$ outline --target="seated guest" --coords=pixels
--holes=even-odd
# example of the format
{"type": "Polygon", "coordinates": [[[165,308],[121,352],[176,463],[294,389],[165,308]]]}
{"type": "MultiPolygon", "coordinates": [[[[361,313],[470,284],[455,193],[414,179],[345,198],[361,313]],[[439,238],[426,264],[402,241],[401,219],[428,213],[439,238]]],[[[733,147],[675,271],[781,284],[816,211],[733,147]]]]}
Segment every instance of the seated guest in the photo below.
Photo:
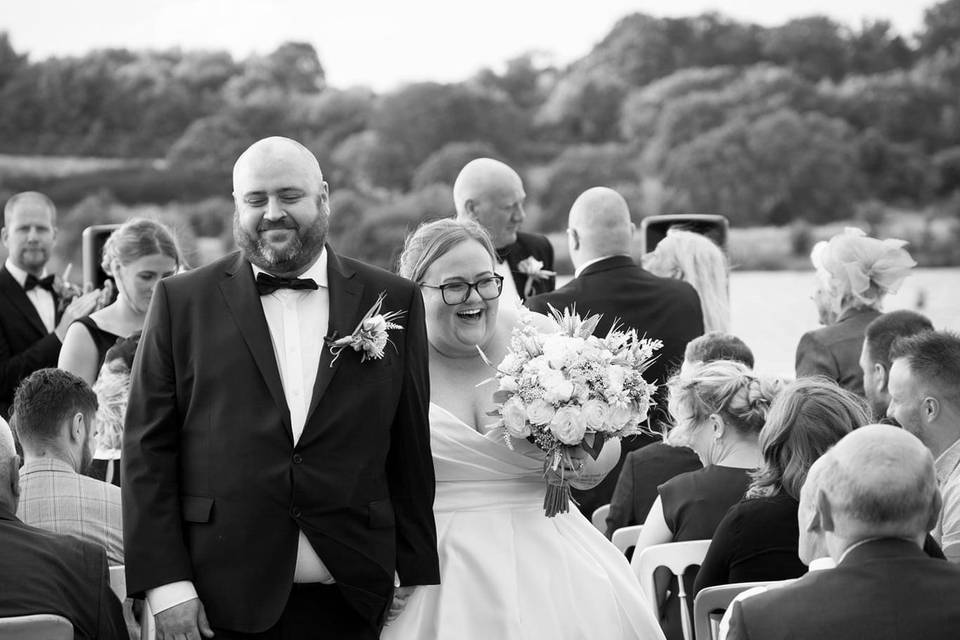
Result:
{"type": "Polygon", "coordinates": [[[65,617],[73,624],[75,639],[115,640],[128,637],[119,602],[110,587],[106,556],[100,546],[69,536],[63,536],[24,524],[14,515],[19,487],[18,464],[12,433],[5,423],[0,425],[0,551],[0,618],[42,614],[53,614],[65,617]]]}
{"type": "MultiPolygon", "coordinates": [[[[634,231],[627,202],[618,192],[606,187],[594,187],[583,192],[574,202],[569,211],[567,237],[571,260],[575,269],[575,277],[561,288],[529,298],[525,304],[533,311],[549,315],[550,307],[560,310],[574,306],[580,314],[602,314],[594,335],[605,336],[614,324],[663,341],[663,346],[654,362],[644,373],[648,381],[662,384],[682,361],[684,350],[689,341],[704,332],[697,295],[690,285],[674,280],[657,277],[635,264],[631,255],[631,241],[634,231]]],[[[633,437],[622,441],[621,457],[617,465],[599,485],[587,491],[572,491],[582,513],[589,518],[597,507],[610,503],[621,468],[628,452],[642,448],[655,440],[647,437],[633,437]]],[[[665,394],[657,393],[657,407],[650,412],[650,425],[659,429],[664,416],[665,394]]]]}
{"type": "Polygon", "coordinates": [[[818,458],[849,432],[870,422],[868,410],[864,401],[836,384],[823,378],[801,378],[786,386],[775,399],[758,438],[764,461],[754,476],[745,499],[729,509],[713,535],[709,549],[696,579],[695,590],[717,585],[743,582],[780,580],[799,577],[807,571],[798,554],[798,512],[800,491],[808,471],[818,458]]]}
{"type": "Polygon", "coordinates": [[[950,640],[960,637],[960,608],[955,595],[960,586],[960,568],[928,557],[920,549],[927,530],[935,524],[940,505],[932,456],[913,435],[890,425],[868,425],[850,433],[824,456],[824,466],[815,503],[816,526],[822,529],[830,555],[837,565],[834,569],[809,573],[794,583],[732,604],[729,639],[771,639],[792,638],[950,640]]]}
{"type": "MultiPolygon", "coordinates": [[[[610,503],[610,510],[606,520],[606,533],[609,538],[617,528],[643,523],[657,496],[657,487],[681,473],[697,470],[702,467],[698,456],[688,447],[678,447],[658,442],[643,447],[627,454],[610,503]]],[[[718,332],[711,332],[692,340],[687,344],[682,367],[687,368],[694,364],[719,360],[730,360],[740,362],[752,369],[754,364],[754,355],[745,343],[734,335],[718,332]]]]}
{"type": "Polygon", "coordinates": [[[116,486],[82,475],[92,460],[97,402],[95,394],[84,381],[74,375],[58,369],[41,369],[24,380],[16,391],[13,405],[16,428],[24,453],[25,462],[20,471],[20,496],[17,514],[25,523],[60,534],[71,534],[104,547],[111,565],[124,565],[120,490],[116,486]]]}
{"type": "MultiPolygon", "coordinates": [[[[827,461],[821,456],[810,468],[801,489],[797,518],[799,529],[798,551],[800,560],[808,567],[810,572],[834,568],[836,564],[830,557],[822,529],[816,516],[815,503],[820,485],[820,478],[827,461]]],[[[733,602],[741,602],[748,598],[766,591],[793,583],[796,579],[788,579],[761,586],[753,587],[738,594],[727,609],[720,624],[718,640],[727,638],[733,606],[733,602]]]]}
{"type": "MultiPolygon", "coordinates": [[[[678,475],[659,487],[659,495],[645,521],[635,552],[640,554],[646,547],[669,542],[709,539],[729,507],[741,499],[750,482],[749,472],[759,466],[761,457],[757,439],[778,386],[778,382],[759,377],[743,364],[730,361],[717,361],[693,366],[687,371],[676,375],[669,383],[669,410],[675,422],[668,435],[668,442],[689,446],[696,452],[704,465],[703,469],[678,475]]],[[[659,609],[666,612],[666,618],[661,620],[668,638],[679,637],[679,605],[668,601],[659,609]]],[[[692,594],[692,576],[689,576],[690,588],[686,590],[692,594]]]]}
{"type": "Polygon", "coordinates": [[[96,451],[90,470],[87,475],[120,486],[119,464],[124,422],[129,398],[132,365],[141,333],[137,332],[126,338],[122,338],[106,351],[104,362],[92,388],[97,397],[98,402],[96,444],[96,451]]]}
{"type": "Polygon", "coordinates": [[[873,412],[874,419],[878,421],[885,418],[890,399],[888,388],[890,365],[890,348],[895,339],[915,335],[922,332],[935,330],[931,321],[921,314],[908,310],[896,310],[884,314],[873,320],[866,328],[864,342],[859,362],[864,382],[864,392],[873,412]]]}
{"type": "Polygon", "coordinates": [[[907,431],[918,437],[927,447],[936,459],[936,473],[944,505],[931,533],[951,562],[960,562],[960,334],[943,331],[929,331],[896,340],[890,350],[891,365],[888,389],[891,398],[887,413],[907,431]]]}
{"type": "Polygon", "coordinates": [[[880,309],[885,295],[896,291],[915,263],[903,246],[906,242],[890,239],[884,241],[867,237],[860,229],[848,228],[845,232],[815,246],[811,256],[818,278],[818,287],[814,295],[823,327],[806,333],[801,338],[796,349],[796,374],[797,378],[822,375],[835,381],[844,388],[862,396],[864,392],[862,373],[859,362],[866,326],[880,315],[880,309]]]}
{"type": "Polygon", "coordinates": [[[727,332],[730,326],[729,288],[728,283],[729,264],[723,250],[707,236],[677,227],[669,228],[665,238],[656,246],[654,251],[643,257],[644,268],[658,276],[676,279],[689,283],[696,291],[700,300],[705,330],[727,332]]]}

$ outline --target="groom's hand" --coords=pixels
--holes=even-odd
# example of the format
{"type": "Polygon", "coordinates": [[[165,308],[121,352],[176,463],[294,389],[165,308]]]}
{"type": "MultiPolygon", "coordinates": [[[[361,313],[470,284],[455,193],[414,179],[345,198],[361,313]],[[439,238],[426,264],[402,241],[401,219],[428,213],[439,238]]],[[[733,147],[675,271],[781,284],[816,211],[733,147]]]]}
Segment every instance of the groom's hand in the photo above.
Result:
{"type": "Polygon", "coordinates": [[[155,615],[156,633],[157,640],[200,640],[201,637],[211,638],[215,635],[208,622],[203,605],[197,597],[165,610],[155,615]]]}
{"type": "Polygon", "coordinates": [[[415,586],[408,586],[406,587],[396,587],[394,591],[394,597],[387,615],[386,624],[390,624],[398,617],[405,607],[408,599],[413,593],[417,587],[415,586]]]}

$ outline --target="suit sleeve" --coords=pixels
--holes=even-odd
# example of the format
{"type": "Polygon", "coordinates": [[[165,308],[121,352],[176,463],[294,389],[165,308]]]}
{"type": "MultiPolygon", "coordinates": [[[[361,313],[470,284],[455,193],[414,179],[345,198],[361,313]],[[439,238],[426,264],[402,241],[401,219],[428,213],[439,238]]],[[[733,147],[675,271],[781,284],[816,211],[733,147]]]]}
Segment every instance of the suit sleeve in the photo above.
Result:
{"type": "Polygon", "coordinates": [[[145,590],[173,582],[192,579],[192,571],[182,532],[178,467],[180,426],[176,404],[176,389],[171,338],[170,305],[166,286],[162,281],[157,286],[150,306],[131,375],[131,389],[125,424],[121,462],[123,475],[122,492],[125,558],[128,590],[131,594],[142,594],[145,590]]]}
{"type": "Polygon", "coordinates": [[[98,590],[97,591],[99,603],[97,615],[97,638],[101,640],[126,640],[129,636],[123,614],[122,605],[110,585],[109,574],[107,560],[104,553],[100,553],[98,590]]]}
{"type": "MultiPolygon", "coordinates": [[[[48,367],[56,367],[61,345],[59,338],[53,333],[47,334],[25,350],[15,354],[4,332],[0,330],[0,398],[6,398],[11,403],[15,392],[21,380],[36,370],[48,367]]],[[[6,308],[0,311],[7,312],[6,308]]]]}
{"type": "Polygon", "coordinates": [[[537,295],[526,299],[523,304],[531,311],[545,315],[548,315],[549,311],[548,306],[548,301],[544,295],[537,295]]]}
{"type": "Polygon", "coordinates": [[[821,375],[829,378],[835,381],[839,381],[839,369],[835,359],[830,351],[817,337],[813,332],[808,332],[802,336],[797,346],[795,367],[797,378],[821,375]]]}
{"type": "Polygon", "coordinates": [[[435,481],[433,462],[430,446],[428,346],[425,327],[423,300],[418,290],[414,290],[406,324],[403,385],[397,410],[391,430],[391,443],[387,458],[387,477],[396,520],[397,570],[402,586],[439,584],[439,566],[436,529],[433,512],[435,481]]]}
{"type": "MultiPolygon", "coordinates": [[[[554,270],[554,250],[549,238],[544,237],[543,256],[544,269],[552,271],[554,270]]],[[[545,291],[547,292],[555,290],[556,286],[556,277],[551,275],[546,284],[545,291]]]]}
{"type": "Polygon", "coordinates": [[[638,519],[633,508],[634,502],[634,481],[635,477],[634,470],[635,462],[637,457],[631,453],[627,454],[610,501],[610,510],[606,520],[606,535],[609,539],[617,528],[638,524],[638,519]]]}
{"type": "Polygon", "coordinates": [[[734,601],[732,605],[732,612],[730,618],[730,625],[726,640],[749,640],[749,636],[744,619],[742,606],[740,601],[734,601]]]}

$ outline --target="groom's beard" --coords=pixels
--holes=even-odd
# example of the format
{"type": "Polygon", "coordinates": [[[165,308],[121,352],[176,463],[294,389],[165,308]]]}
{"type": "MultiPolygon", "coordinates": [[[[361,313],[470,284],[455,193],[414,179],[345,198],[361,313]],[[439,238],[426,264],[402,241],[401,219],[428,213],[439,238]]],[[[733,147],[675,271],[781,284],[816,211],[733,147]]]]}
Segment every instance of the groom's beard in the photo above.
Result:
{"type": "Polygon", "coordinates": [[[233,228],[235,241],[247,260],[256,266],[273,275],[285,277],[299,276],[320,254],[325,244],[328,228],[328,213],[321,211],[312,225],[306,228],[300,227],[293,218],[287,217],[278,222],[261,220],[256,233],[252,234],[241,226],[238,213],[235,211],[233,228]],[[297,233],[283,247],[276,247],[260,238],[260,232],[278,228],[292,229],[297,233]]]}

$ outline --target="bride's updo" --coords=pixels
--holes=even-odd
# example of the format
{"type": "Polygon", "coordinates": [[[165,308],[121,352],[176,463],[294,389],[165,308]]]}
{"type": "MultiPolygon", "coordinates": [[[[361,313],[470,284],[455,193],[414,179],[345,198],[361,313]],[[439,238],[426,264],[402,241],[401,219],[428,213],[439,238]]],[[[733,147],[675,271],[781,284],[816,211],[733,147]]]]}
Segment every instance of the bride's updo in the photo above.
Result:
{"type": "Polygon", "coordinates": [[[480,225],[473,221],[445,218],[422,224],[406,238],[404,248],[399,258],[397,270],[399,275],[414,282],[419,283],[430,266],[439,258],[461,243],[471,240],[478,242],[490,256],[492,261],[495,260],[495,252],[488,234],[480,225]]]}

